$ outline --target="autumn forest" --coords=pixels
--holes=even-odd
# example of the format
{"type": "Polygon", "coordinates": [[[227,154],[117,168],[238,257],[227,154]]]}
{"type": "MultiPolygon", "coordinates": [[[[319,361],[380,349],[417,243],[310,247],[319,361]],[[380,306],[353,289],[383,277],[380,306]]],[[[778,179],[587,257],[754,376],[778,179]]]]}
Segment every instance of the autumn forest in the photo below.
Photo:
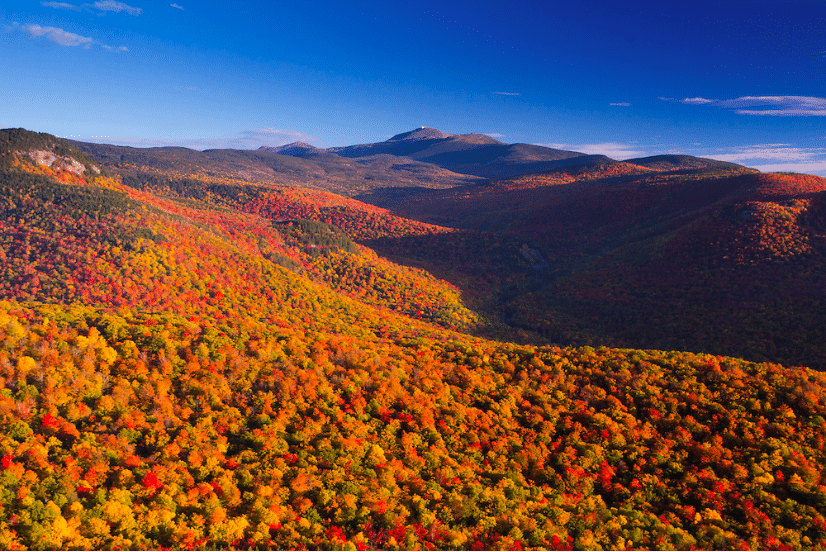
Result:
{"type": "Polygon", "coordinates": [[[328,151],[135,149],[74,142],[20,129],[0,130],[0,549],[428,549],[664,549],[826,549],[826,179],[800,174],[762,173],[736,165],[680,156],[662,156],[618,162],[607,158],[520,149],[481,137],[409,133],[379,144],[328,151]]]}

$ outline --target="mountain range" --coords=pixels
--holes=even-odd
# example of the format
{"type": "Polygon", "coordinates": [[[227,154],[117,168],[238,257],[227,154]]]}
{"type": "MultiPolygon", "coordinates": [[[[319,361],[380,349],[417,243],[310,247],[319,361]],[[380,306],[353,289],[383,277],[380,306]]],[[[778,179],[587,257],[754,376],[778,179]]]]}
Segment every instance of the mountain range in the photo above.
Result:
{"type": "Polygon", "coordinates": [[[257,150],[208,150],[200,152],[183,148],[135,148],[84,143],[68,141],[74,146],[109,166],[117,166],[119,170],[134,173],[144,167],[211,176],[242,177],[258,182],[321,188],[345,195],[350,195],[388,186],[442,187],[473,183],[485,179],[506,177],[563,167],[609,160],[604,156],[596,156],[526,144],[505,144],[482,134],[450,135],[434,129],[422,128],[398,135],[379,143],[320,149],[301,142],[279,146],[263,146],[257,150]]]}
{"type": "Polygon", "coordinates": [[[673,154],[624,161],[420,127],[378,143],[323,149],[297,143],[251,151],[136,148],[75,142],[21,129],[0,129],[0,548],[120,548],[513,549],[529,548],[818,549],[826,548],[826,423],[826,179],[807,175],[765,174],[730,163],[673,154]]]}
{"type": "Polygon", "coordinates": [[[428,271],[458,286],[477,311],[496,324],[533,335],[527,339],[557,343],[684,349],[819,367],[826,367],[826,353],[814,345],[826,339],[826,322],[819,314],[826,306],[821,290],[822,235],[817,225],[824,179],[799,175],[763,174],[736,164],[682,155],[663,155],[619,161],[604,157],[523,144],[505,144],[482,134],[454,135],[423,127],[377,143],[322,149],[299,143],[250,151],[161,149],[135,150],[128,148],[72,143],[134,187],[167,188],[190,198],[204,196],[202,178],[211,179],[211,193],[226,197],[235,188],[220,187],[216,179],[243,179],[251,183],[312,188],[342,194],[409,219],[462,231],[436,237],[379,237],[364,243],[392,260],[428,271]],[[548,261],[546,270],[520,272],[521,246],[527,244],[548,261]],[[491,262],[490,240],[507,240],[510,254],[491,262]],[[462,263],[444,251],[464,250],[462,263]],[[460,238],[471,243],[446,245],[460,238]]]}

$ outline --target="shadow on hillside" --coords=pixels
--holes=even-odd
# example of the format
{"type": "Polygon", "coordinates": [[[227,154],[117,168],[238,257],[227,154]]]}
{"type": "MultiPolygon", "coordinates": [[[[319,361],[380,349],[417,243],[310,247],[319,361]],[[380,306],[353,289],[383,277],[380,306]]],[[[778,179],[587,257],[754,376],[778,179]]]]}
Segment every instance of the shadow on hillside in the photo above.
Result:
{"type": "MultiPolygon", "coordinates": [[[[523,237],[466,231],[444,234],[371,240],[364,244],[395,263],[420,268],[460,288],[465,304],[491,321],[477,333],[482,336],[536,344],[583,345],[699,352],[731,356],[753,361],[826,368],[826,301],[821,274],[826,273],[826,251],[814,252],[815,257],[782,264],[740,265],[692,265],[690,258],[669,259],[656,252],[637,260],[633,247],[623,256],[592,257],[591,261],[573,264],[571,260],[547,258],[548,267],[542,271],[531,266],[523,251],[526,241],[523,237]]],[[[814,225],[824,225],[821,208],[812,213],[814,225]]]]}

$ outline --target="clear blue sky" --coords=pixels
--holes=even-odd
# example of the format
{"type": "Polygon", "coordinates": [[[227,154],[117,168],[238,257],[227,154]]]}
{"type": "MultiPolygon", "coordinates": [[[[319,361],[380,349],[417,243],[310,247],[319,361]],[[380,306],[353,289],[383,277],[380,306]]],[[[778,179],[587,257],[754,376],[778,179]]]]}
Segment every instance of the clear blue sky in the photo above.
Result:
{"type": "Polygon", "coordinates": [[[203,149],[213,147],[252,148],[301,140],[323,147],[379,141],[422,125],[453,133],[483,132],[506,142],[533,143],[608,155],[617,159],[664,153],[683,153],[730,160],[766,170],[788,170],[826,175],[826,1],[629,2],[479,1],[421,0],[414,2],[362,1],[353,2],[144,0],[22,1],[0,3],[0,127],[17,127],[85,140],[143,146],[174,144],[203,149]]]}

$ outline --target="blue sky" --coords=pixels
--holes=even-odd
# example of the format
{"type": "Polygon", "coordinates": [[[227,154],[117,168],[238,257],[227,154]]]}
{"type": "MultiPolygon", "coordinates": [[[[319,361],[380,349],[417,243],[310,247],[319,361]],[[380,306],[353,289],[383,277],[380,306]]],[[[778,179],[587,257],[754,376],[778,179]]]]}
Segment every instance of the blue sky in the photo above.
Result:
{"type": "Polygon", "coordinates": [[[278,2],[155,0],[24,1],[0,4],[0,75],[0,128],[17,127],[85,140],[138,146],[179,145],[201,149],[217,147],[253,148],[302,140],[322,148],[379,141],[422,125],[453,133],[483,132],[508,143],[523,142],[608,155],[616,159],[664,153],[682,153],[732,161],[762,169],[826,174],[826,1],[735,1],[678,5],[670,2],[432,1],[278,2]]]}

